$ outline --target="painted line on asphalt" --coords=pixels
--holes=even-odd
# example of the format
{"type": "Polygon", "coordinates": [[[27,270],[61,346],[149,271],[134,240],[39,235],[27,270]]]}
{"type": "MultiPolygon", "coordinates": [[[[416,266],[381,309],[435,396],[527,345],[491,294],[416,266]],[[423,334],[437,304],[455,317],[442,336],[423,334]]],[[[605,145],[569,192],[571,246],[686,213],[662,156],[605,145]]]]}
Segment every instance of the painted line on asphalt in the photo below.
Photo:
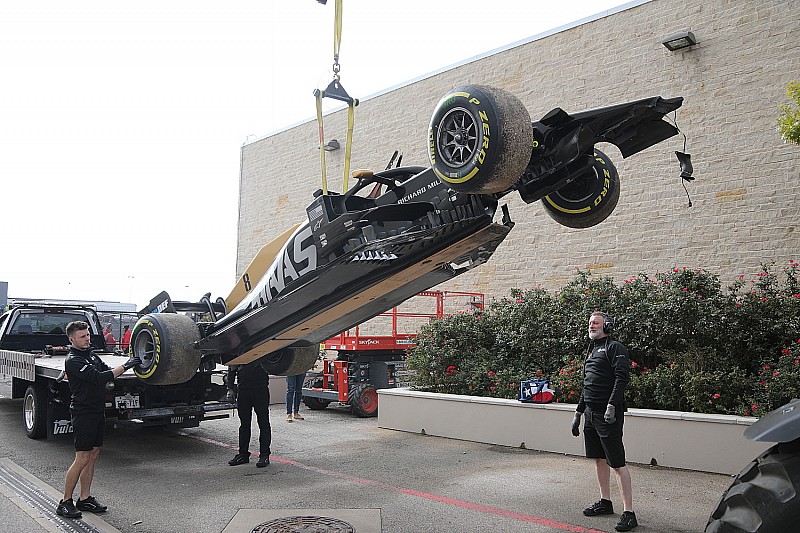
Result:
{"type": "MultiPolygon", "coordinates": [[[[384,489],[393,492],[412,496],[470,510],[517,520],[569,532],[580,533],[604,533],[603,531],[555,521],[543,517],[539,517],[499,508],[420,491],[410,489],[406,489],[378,481],[354,476],[305,464],[294,460],[270,454],[270,461],[300,468],[304,470],[355,483],[384,489]]],[[[238,451],[238,447],[227,443],[181,431],[175,431],[180,435],[212,445],[238,451]]],[[[258,452],[250,452],[255,456],[259,456],[258,452]]]]}
{"type": "Polygon", "coordinates": [[[67,533],[87,533],[120,532],[99,518],[86,512],[81,519],[67,519],[56,514],[57,503],[54,499],[54,489],[28,472],[8,458],[1,458],[0,463],[0,491],[41,526],[43,530],[67,533]]]}

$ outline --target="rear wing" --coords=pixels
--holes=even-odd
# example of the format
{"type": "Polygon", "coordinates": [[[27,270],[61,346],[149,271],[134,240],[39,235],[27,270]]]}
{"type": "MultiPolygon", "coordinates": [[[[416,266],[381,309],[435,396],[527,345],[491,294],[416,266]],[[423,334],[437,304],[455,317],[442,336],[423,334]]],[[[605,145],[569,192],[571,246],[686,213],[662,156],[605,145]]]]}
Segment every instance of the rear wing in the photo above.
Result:
{"type": "Polygon", "coordinates": [[[184,312],[191,313],[209,313],[213,321],[226,314],[227,310],[224,300],[220,298],[213,302],[210,299],[210,293],[205,294],[198,302],[173,301],[166,290],[153,297],[148,304],[137,312],[140,317],[147,314],[184,312]]]}

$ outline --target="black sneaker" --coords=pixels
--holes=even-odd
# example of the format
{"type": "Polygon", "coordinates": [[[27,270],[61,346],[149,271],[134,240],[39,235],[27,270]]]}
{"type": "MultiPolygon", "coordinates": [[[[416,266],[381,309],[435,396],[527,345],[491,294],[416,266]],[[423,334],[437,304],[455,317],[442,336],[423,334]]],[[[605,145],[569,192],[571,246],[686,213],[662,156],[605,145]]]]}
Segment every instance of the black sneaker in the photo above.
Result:
{"type": "Polygon", "coordinates": [[[582,511],[585,516],[595,516],[609,514],[614,514],[612,501],[604,499],[601,499],[582,511]]]}
{"type": "Polygon", "coordinates": [[[625,532],[630,531],[638,526],[638,524],[635,513],[631,511],[624,511],[621,516],[620,521],[615,525],[615,530],[625,532]]]}
{"type": "Polygon", "coordinates": [[[79,498],[76,503],[77,509],[94,513],[102,513],[107,511],[107,506],[101,504],[92,496],[90,496],[83,500],[79,498]]]}
{"type": "Polygon", "coordinates": [[[61,500],[58,505],[56,511],[59,516],[63,516],[69,518],[82,518],[82,513],[75,506],[72,498],[65,500],[61,500]]]}
{"type": "Polygon", "coordinates": [[[249,463],[249,454],[240,454],[242,453],[238,454],[231,460],[227,463],[231,466],[235,466],[243,464],[249,463]]]}
{"type": "Polygon", "coordinates": [[[256,468],[261,468],[265,467],[270,464],[268,454],[261,454],[256,464],[256,468]]]}

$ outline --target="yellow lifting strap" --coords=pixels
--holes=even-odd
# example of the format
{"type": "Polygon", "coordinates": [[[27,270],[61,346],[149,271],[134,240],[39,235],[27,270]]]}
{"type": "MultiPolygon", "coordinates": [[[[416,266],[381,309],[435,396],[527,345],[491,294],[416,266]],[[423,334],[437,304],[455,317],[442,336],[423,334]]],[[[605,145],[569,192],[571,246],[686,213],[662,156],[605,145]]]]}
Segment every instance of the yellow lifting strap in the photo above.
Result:
{"type": "Polygon", "coordinates": [[[323,194],[328,195],[325,155],[325,142],[322,112],[322,98],[328,97],[348,103],[348,124],[345,148],[345,153],[343,187],[342,193],[347,191],[350,168],[352,137],[354,126],[354,108],[359,104],[358,100],[350,97],[340,83],[340,66],[338,62],[342,28],[342,6],[343,0],[336,0],[335,7],[334,38],[334,61],[333,66],[334,78],[325,90],[315,90],[317,118],[320,147],[320,157],[322,176],[322,186],[323,194]]]}

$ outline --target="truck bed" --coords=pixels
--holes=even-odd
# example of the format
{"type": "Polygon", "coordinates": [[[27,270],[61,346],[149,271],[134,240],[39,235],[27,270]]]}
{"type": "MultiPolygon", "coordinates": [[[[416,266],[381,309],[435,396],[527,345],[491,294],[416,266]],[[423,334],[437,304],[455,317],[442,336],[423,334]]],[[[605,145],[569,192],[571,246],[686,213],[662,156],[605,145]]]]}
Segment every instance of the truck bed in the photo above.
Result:
{"type": "MultiPolygon", "coordinates": [[[[47,356],[47,355],[38,356],[30,353],[5,350],[0,350],[0,373],[23,379],[27,381],[34,381],[35,376],[41,376],[51,379],[58,379],[64,370],[66,355],[47,356]]],[[[97,353],[101,360],[111,368],[122,365],[128,358],[127,356],[116,355],[108,353],[97,353]]],[[[128,370],[117,379],[135,379],[135,375],[132,370],[128,370]]]]}

